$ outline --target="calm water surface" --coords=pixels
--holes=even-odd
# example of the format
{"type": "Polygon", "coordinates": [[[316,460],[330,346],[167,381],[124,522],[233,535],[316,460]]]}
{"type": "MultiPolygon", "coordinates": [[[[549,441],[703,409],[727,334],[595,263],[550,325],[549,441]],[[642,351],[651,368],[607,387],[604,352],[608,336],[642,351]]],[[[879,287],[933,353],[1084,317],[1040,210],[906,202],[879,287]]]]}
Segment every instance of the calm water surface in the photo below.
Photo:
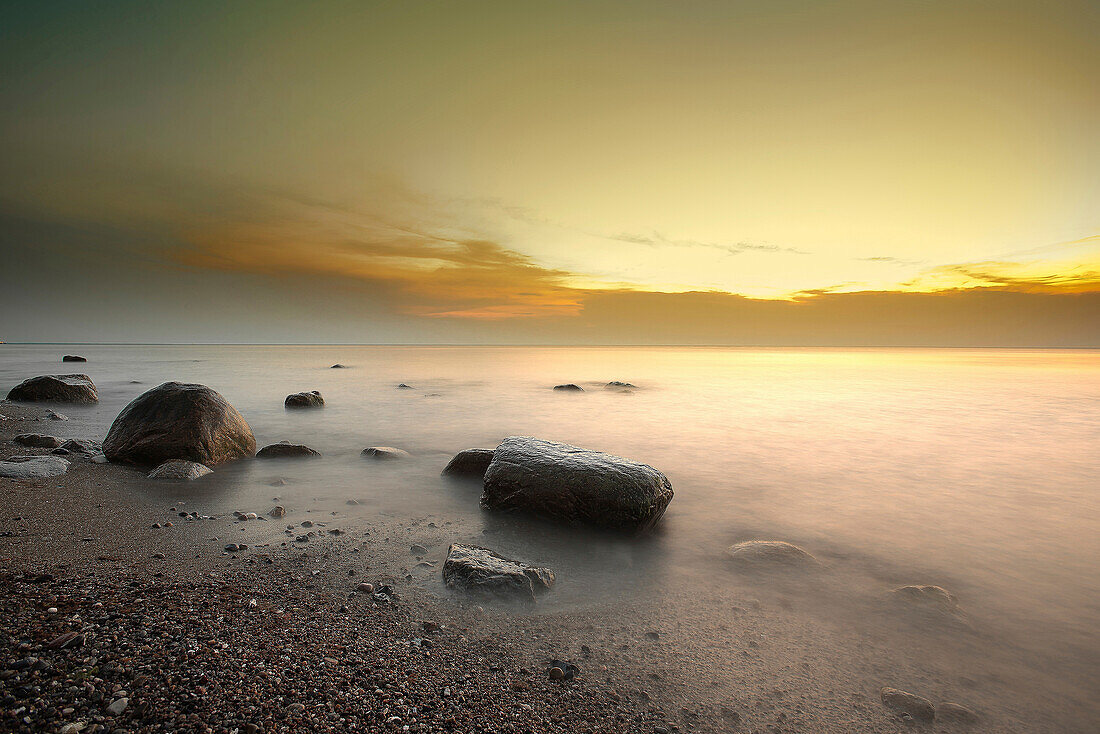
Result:
{"type": "Polygon", "coordinates": [[[29,375],[85,371],[99,387],[102,402],[93,408],[65,407],[84,434],[102,438],[119,409],[141,392],[166,380],[200,382],[221,391],[248,419],[260,445],[283,440],[308,444],[326,456],[315,462],[240,462],[204,480],[230,507],[271,500],[271,476],[289,477],[284,496],[291,502],[363,501],[363,512],[446,519],[468,536],[502,531],[501,544],[565,570],[559,604],[576,603],[635,565],[666,579],[711,573],[729,544],[754,537],[797,541],[836,567],[857,568],[885,583],[938,583],[955,590],[963,604],[1020,631],[1041,629],[1069,647],[1095,652],[1100,597],[1100,351],[1034,350],[377,347],[45,346],[0,345],[0,387],[4,392],[29,375]],[[668,474],[677,492],[659,533],[641,544],[569,534],[535,526],[503,529],[477,507],[477,489],[444,482],[437,474],[452,454],[467,447],[491,447],[511,434],[527,434],[607,451],[652,464],[668,474]],[[328,405],[323,411],[285,412],[281,401],[290,391],[321,390],[328,405]],[[380,464],[360,460],[359,451],[372,444],[408,449],[411,461],[380,464]],[[549,388],[565,381],[583,385],[585,393],[563,394],[549,388]],[[610,379],[638,385],[630,394],[603,389],[610,379]],[[60,364],[63,353],[85,354],[88,364],[60,364]]]}

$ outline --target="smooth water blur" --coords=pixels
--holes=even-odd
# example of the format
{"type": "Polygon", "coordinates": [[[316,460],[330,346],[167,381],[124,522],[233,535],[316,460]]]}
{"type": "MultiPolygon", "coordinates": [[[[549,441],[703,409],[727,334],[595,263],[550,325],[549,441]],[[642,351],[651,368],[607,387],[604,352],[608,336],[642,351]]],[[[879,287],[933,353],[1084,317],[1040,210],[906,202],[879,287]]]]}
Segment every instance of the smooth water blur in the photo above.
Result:
{"type": "Polygon", "coordinates": [[[797,541],[836,566],[860,567],[885,581],[945,584],[966,603],[1026,629],[1040,622],[1070,645],[1087,644],[1100,617],[1100,351],[1031,350],[387,347],[85,346],[0,346],[0,389],[37,374],[86,372],[101,390],[99,406],[61,408],[102,439],[118,410],[144,390],[169,379],[207,384],[220,392],[246,416],[260,445],[285,440],[308,444],[326,456],[313,462],[239,462],[202,481],[231,495],[232,505],[271,500],[270,477],[287,477],[290,484],[277,490],[292,501],[362,501],[361,512],[447,519],[461,536],[504,531],[477,507],[477,489],[440,480],[439,471],[453,453],[468,447],[494,447],[505,435],[526,434],[607,451],[652,464],[668,474],[677,492],[658,534],[635,545],[524,525],[520,532],[532,544],[526,555],[567,569],[558,599],[577,602],[610,572],[660,559],[660,574],[690,574],[714,568],[728,544],[753,537],[797,541]],[[285,411],[283,397],[302,390],[320,390],[328,405],[321,411],[285,411]],[[397,446],[414,455],[406,462],[368,462],[358,452],[370,445],[397,446]],[[608,380],[630,381],[639,388],[629,393],[603,389],[608,380]],[[584,393],[553,392],[553,384],[578,382],[584,393]],[[87,355],[88,364],[61,364],[65,352],[87,355]]]}

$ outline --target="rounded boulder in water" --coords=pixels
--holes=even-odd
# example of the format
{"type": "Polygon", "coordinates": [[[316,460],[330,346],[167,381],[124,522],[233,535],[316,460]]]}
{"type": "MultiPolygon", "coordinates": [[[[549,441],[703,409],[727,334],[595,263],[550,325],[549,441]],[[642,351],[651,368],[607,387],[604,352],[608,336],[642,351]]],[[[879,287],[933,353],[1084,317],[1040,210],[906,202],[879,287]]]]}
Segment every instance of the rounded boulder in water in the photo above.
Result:
{"type": "Polygon", "coordinates": [[[103,452],[110,461],[149,466],[155,466],[171,459],[183,459],[211,466],[255,454],[256,444],[251,428],[238,411],[220,394],[205,385],[167,382],[144,393],[126,406],[113,423],[103,444],[103,452]]]}

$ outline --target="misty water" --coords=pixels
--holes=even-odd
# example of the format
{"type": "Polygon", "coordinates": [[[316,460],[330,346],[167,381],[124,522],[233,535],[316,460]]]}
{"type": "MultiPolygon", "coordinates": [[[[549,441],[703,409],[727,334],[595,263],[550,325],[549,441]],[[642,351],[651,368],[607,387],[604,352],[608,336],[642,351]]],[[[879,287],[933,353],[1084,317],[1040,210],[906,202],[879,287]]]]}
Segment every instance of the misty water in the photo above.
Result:
{"type": "MultiPolygon", "coordinates": [[[[30,375],[78,372],[92,376],[102,401],[94,407],[64,406],[82,434],[101,439],[122,406],[142,392],[166,380],[204,383],[222,393],[248,420],[260,446],[284,440],[309,445],[325,456],[312,461],[243,461],[222,467],[187,491],[208,511],[264,510],[277,494],[282,504],[340,513],[347,524],[377,516],[434,521],[457,541],[473,541],[556,570],[559,585],[540,605],[541,613],[630,596],[655,586],[735,583],[722,555],[730,544],[746,539],[780,539],[797,543],[818,556],[850,593],[871,597],[904,583],[938,584],[952,590],[974,621],[1022,651],[1034,650],[1051,671],[1096,673],[1100,595],[1100,351],[1038,350],[181,346],[0,346],[0,387],[5,391],[30,375]],[[670,478],[676,494],[657,532],[642,539],[615,537],[490,515],[478,507],[479,486],[440,478],[439,471],[459,449],[494,446],[508,435],[530,435],[605,451],[654,465],[670,478]],[[318,389],[327,401],[324,410],[284,410],[286,394],[318,389]],[[376,444],[406,449],[412,458],[394,463],[364,460],[359,451],[376,444]],[[584,393],[554,392],[553,384],[577,382],[584,393]],[[83,354],[88,364],[60,364],[63,353],[83,354]],[[605,388],[612,379],[635,384],[631,392],[605,388]],[[287,478],[287,486],[268,486],[275,477],[287,478]]],[[[417,580],[430,593],[445,593],[433,570],[417,580]]],[[[148,490],[165,497],[177,492],[159,486],[148,490]]]]}

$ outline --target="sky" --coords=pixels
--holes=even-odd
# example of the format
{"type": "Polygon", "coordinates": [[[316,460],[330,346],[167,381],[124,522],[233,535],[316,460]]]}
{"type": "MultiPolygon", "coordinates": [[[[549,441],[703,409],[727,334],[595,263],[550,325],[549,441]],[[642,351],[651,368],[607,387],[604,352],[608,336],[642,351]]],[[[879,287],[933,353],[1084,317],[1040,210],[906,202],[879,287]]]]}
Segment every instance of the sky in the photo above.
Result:
{"type": "Polygon", "coordinates": [[[1042,346],[1100,346],[1100,43],[1100,4],[1093,2],[599,2],[88,2],[4,4],[0,16],[0,340],[54,342],[472,343],[1042,346]]]}

